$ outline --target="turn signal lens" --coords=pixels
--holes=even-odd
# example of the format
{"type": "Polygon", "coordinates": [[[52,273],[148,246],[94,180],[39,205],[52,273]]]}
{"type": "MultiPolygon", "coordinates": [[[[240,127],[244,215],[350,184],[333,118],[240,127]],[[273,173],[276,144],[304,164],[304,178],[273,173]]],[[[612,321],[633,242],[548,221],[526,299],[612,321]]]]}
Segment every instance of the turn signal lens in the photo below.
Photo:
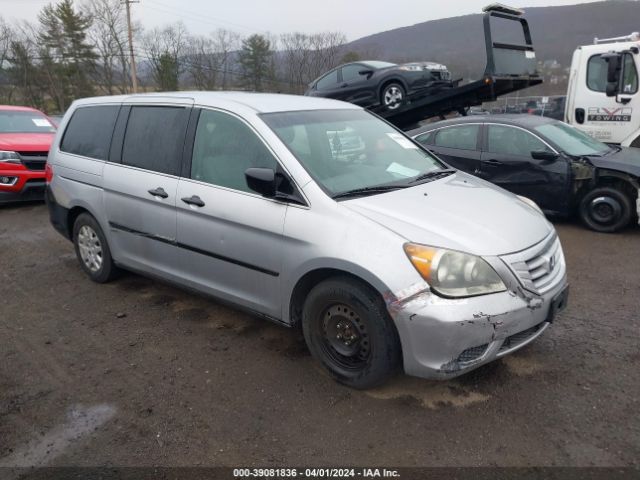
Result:
{"type": "Polygon", "coordinates": [[[47,184],[50,184],[53,178],[53,167],[47,162],[45,166],[45,179],[47,184]]]}

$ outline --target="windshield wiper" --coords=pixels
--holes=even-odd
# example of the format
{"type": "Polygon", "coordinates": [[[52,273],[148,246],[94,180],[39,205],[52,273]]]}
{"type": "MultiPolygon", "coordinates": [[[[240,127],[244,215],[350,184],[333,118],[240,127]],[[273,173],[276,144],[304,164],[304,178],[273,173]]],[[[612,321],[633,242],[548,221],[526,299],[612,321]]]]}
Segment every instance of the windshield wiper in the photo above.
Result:
{"type": "Polygon", "coordinates": [[[339,193],[332,196],[333,199],[353,197],[363,195],[381,193],[404,188],[407,188],[407,185],[379,185],[375,186],[359,188],[339,193]]]}
{"type": "Polygon", "coordinates": [[[456,169],[442,169],[438,170],[430,171],[420,175],[413,179],[410,183],[412,184],[427,180],[434,180],[448,176],[456,172],[456,169]]]}

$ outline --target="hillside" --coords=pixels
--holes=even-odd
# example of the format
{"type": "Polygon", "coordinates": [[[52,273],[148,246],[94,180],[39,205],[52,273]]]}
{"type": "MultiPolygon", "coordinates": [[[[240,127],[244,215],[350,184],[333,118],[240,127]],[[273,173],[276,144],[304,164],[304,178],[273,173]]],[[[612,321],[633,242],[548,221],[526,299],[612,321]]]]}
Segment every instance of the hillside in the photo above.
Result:
{"type": "MultiPolygon", "coordinates": [[[[393,61],[432,60],[447,64],[456,78],[476,78],[483,73],[485,62],[485,50],[483,37],[482,14],[474,14],[425,22],[372,35],[351,42],[347,48],[366,56],[393,61]]],[[[557,60],[564,68],[569,66],[572,52],[577,45],[593,43],[594,37],[610,37],[624,35],[640,30],[640,2],[632,0],[610,0],[601,2],[566,6],[525,8],[525,15],[530,24],[533,41],[539,60],[557,60]]]]}

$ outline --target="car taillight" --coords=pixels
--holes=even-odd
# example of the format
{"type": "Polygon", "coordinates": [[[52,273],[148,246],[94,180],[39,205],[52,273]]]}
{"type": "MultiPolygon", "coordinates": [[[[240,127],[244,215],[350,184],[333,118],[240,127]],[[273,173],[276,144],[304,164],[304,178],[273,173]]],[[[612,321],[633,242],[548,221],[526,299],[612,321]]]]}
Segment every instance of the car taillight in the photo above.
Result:
{"type": "Polygon", "coordinates": [[[46,163],[45,170],[45,179],[47,184],[51,183],[51,181],[53,177],[53,168],[50,163],[46,163]]]}

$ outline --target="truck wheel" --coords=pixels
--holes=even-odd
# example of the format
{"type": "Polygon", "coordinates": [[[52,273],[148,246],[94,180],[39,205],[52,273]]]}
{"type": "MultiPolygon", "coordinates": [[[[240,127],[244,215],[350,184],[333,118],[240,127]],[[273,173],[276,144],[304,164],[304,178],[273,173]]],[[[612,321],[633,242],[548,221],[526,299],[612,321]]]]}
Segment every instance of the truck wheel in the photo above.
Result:
{"type": "Polygon", "coordinates": [[[374,291],[357,281],[343,276],[324,281],[313,288],[305,301],[302,318],[302,327],[306,343],[313,357],[321,363],[335,380],[353,388],[364,389],[379,385],[396,372],[401,362],[401,348],[397,332],[383,302],[374,291]]]}
{"type": "Polygon", "coordinates": [[[613,233],[623,228],[629,224],[632,213],[631,202],[627,195],[618,189],[610,187],[599,187],[587,193],[580,202],[579,211],[580,216],[585,225],[591,229],[599,232],[608,233],[613,233]]]}
{"type": "Polygon", "coordinates": [[[398,109],[404,104],[405,100],[405,91],[401,84],[393,82],[386,85],[383,89],[381,93],[381,102],[384,107],[388,110],[392,111],[398,109]]]}
{"type": "Polygon", "coordinates": [[[82,213],[76,220],[73,227],[73,240],[77,257],[82,268],[92,280],[98,283],[105,283],[116,277],[119,272],[113,261],[110,250],[103,232],[95,218],[86,213],[82,213]]]}

